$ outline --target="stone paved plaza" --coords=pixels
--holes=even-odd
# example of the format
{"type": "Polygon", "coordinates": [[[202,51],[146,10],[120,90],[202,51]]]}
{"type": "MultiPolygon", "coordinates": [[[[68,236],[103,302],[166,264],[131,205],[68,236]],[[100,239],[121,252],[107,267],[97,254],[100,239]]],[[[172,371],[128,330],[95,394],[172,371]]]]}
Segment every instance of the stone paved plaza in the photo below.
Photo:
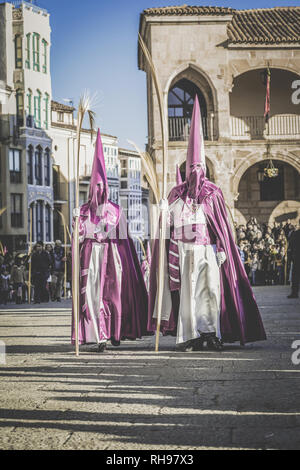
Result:
{"type": "Polygon", "coordinates": [[[6,345],[6,364],[1,364],[0,449],[91,449],[124,450],[149,449],[153,450],[222,449],[300,449],[300,365],[293,365],[291,344],[300,338],[300,301],[286,299],[288,287],[260,287],[255,289],[268,336],[268,341],[247,345],[244,349],[238,345],[228,345],[223,353],[207,352],[178,353],[174,351],[174,338],[161,338],[159,354],[154,352],[154,337],[134,342],[124,342],[120,348],[110,348],[103,354],[95,353],[86,347],[82,348],[79,359],[74,356],[74,348],[69,344],[71,314],[70,303],[48,304],[26,307],[11,306],[0,310],[0,338],[6,345]]]}

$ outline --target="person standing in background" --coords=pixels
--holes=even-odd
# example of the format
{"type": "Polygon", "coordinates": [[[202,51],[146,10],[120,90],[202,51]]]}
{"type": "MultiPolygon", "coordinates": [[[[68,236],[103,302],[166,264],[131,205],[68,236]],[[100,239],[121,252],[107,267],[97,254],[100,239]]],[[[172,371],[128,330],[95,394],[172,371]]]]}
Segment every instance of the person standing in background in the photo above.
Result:
{"type": "Polygon", "coordinates": [[[13,266],[11,272],[11,276],[10,281],[13,285],[13,288],[15,292],[16,302],[16,304],[21,304],[23,299],[23,287],[25,283],[25,276],[24,267],[22,263],[20,258],[16,258],[13,266]]]}
{"type": "Polygon", "coordinates": [[[54,261],[53,268],[53,275],[56,279],[56,283],[57,284],[53,285],[54,291],[54,296],[52,300],[59,302],[61,301],[62,286],[64,278],[64,272],[66,259],[64,255],[64,249],[60,240],[56,240],[55,245],[53,252],[53,257],[54,261]]]}
{"type": "Polygon", "coordinates": [[[289,243],[289,247],[291,255],[292,265],[293,263],[292,270],[292,280],[291,293],[287,298],[298,298],[299,296],[300,269],[300,221],[299,219],[298,229],[291,234],[289,243]]]}
{"type": "Polygon", "coordinates": [[[49,276],[50,268],[50,264],[48,255],[42,246],[44,246],[42,241],[38,241],[35,246],[35,249],[32,255],[31,262],[32,278],[32,282],[34,286],[34,303],[40,303],[48,298],[48,293],[46,288],[47,280],[49,276]]]}

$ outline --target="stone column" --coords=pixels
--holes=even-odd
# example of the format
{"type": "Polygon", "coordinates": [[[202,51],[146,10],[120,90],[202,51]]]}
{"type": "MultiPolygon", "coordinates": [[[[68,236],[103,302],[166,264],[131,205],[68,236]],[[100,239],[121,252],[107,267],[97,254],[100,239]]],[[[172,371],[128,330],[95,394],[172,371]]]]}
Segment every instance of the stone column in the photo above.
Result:
{"type": "Polygon", "coordinates": [[[42,200],[42,239],[45,243],[46,239],[46,211],[45,213],[46,204],[44,200],[42,200]]]}
{"type": "Polygon", "coordinates": [[[51,205],[50,216],[50,225],[51,229],[50,232],[50,236],[51,242],[54,242],[54,228],[53,221],[54,209],[51,205]]]}

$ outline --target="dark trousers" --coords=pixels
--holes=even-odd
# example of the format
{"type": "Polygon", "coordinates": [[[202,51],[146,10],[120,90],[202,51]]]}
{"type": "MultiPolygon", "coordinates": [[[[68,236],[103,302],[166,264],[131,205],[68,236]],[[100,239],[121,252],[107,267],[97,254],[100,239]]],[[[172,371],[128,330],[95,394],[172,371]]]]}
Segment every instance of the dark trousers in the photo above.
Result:
{"type": "Polygon", "coordinates": [[[292,295],[298,296],[299,291],[300,275],[300,261],[297,260],[296,262],[293,262],[292,276],[292,295]]]}
{"type": "Polygon", "coordinates": [[[33,275],[34,293],[34,302],[40,302],[47,301],[48,293],[46,287],[47,280],[48,276],[48,273],[36,273],[33,275]]]}

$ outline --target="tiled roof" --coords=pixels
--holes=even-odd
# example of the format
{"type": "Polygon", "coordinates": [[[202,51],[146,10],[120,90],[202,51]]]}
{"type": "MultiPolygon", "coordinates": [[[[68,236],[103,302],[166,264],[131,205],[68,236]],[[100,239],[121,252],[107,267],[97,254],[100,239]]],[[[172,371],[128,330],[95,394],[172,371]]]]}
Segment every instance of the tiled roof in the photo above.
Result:
{"type": "Polygon", "coordinates": [[[54,111],[71,112],[75,110],[75,108],[71,106],[60,103],[52,100],[51,103],[51,109],[54,111]]]}
{"type": "Polygon", "coordinates": [[[300,7],[277,7],[265,9],[237,10],[231,8],[207,6],[190,6],[184,5],[181,6],[154,8],[147,9],[141,14],[145,16],[160,16],[209,15],[220,15],[233,14],[232,20],[228,25],[228,37],[229,43],[237,44],[242,43],[260,43],[264,44],[281,43],[291,43],[300,42],[300,7]]]}
{"type": "Polygon", "coordinates": [[[150,16],[163,15],[220,15],[229,14],[235,11],[231,8],[210,6],[193,6],[183,5],[181,6],[173,6],[165,7],[151,8],[144,10],[143,14],[150,16]]]}
{"type": "Polygon", "coordinates": [[[300,7],[276,7],[268,9],[259,9],[239,11],[235,11],[232,21],[228,27],[228,35],[230,43],[289,43],[300,42],[300,7]]]}

